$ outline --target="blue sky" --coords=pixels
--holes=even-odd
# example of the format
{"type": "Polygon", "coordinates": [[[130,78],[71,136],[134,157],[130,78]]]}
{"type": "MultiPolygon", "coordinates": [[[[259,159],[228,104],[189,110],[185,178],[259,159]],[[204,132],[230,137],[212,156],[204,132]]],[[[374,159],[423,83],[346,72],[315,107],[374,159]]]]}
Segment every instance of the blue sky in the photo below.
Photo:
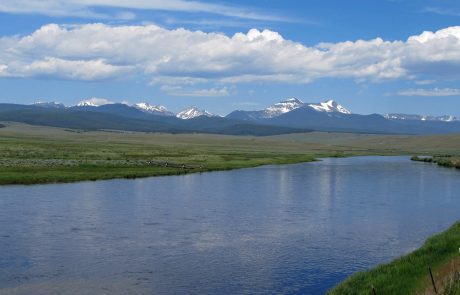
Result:
{"type": "Polygon", "coordinates": [[[1,102],[30,103],[37,101],[58,101],[70,106],[90,97],[104,98],[110,101],[134,103],[142,101],[164,105],[174,112],[190,105],[195,105],[223,115],[235,109],[259,109],[285,98],[297,97],[310,103],[333,98],[355,113],[382,113],[393,112],[460,115],[460,27],[460,2],[450,0],[413,1],[379,0],[341,1],[337,0],[281,1],[194,1],[172,0],[168,1],[146,0],[51,0],[47,1],[3,0],[0,4],[0,85],[2,92],[1,102]],[[434,33],[422,35],[425,30],[434,33]]]}

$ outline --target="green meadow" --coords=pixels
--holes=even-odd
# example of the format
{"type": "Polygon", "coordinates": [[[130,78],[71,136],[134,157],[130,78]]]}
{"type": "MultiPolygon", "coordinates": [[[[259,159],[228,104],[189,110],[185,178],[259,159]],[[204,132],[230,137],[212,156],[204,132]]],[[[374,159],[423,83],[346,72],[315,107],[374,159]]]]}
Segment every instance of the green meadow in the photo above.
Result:
{"type": "Polygon", "coordinates": [[[455,155],[460,151],[460,136],[393,136],[314,132],[308,133],[265,137],[192,134],[172,134],[107,131],[86,131],[37,126],[5,122],[0,130],[0,184],[25,184],[80,181],[119,178],[130,178],[180,174],[253,167],[270,164],[283,164],[307,162],[323,157],[339,157],[363,155],[419,155],[439,153],[455,155]]]}

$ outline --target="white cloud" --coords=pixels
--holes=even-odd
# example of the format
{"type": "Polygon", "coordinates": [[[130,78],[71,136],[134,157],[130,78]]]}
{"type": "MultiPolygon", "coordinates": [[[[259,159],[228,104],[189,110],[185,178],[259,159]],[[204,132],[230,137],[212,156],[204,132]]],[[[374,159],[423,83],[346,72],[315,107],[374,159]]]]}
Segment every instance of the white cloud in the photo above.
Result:
{"type": "Polygon", "coordinates": [[[3,77],[8,76],[7,72],[8,66],[3,64],[0,64],[0,77],[3,77]]]}
{"type": "Polygon", "coordinates": [[[177,96],[201,97],[220,97],[229,96],[230,93],[227,87],[218,88],[200,89],[195,89],[185,88],[181,86],[162,85],[161,90],[170,95],[177,96]]]}
{"type": "Polygon", "coordinates": [[[403,96],[428,96],[432,97],[453,96],[460,96],[460,89],[446,88],[441,88],[425,89],[419,88],[421,89],[412,89],[402,90],[398,92],[398,95],[403,96]]]}
{"type": "Polygon", "coordinates": [[[42,60],[37,60],[20,68],[18,72],[19,76],[28,76],[51,77],[66,79],[90,81],[97,80],[106,79],[127,71],[128,71],[128,68],[119,66],[115,66],[105,63],[102,59],[90,60],[66,60],[58,58],[46,58],[42,60]]]}
{"type": "Polygon", "coordinates": [[[110,15],[94,11],[95,7],[106,7],[124,9],[155,10],[191,12],[201,12],[227,16],[245,19],[259,20],[280,21],[288,21],[287,19],[265,13],[258,12],[254,12],[254,9],[248,9],[219,4],[215,4],[198,1],[176,0],[79,0],[2,0],[0,3],[0,12],[12,13],[41,14],[53,16],[72,16],[103,19],[110,18],[132,19],[133,14],[129,12],[124,12],[120,14],[110,15]]]}
{"type": "Polygon", "coordinates": [[[69,26],[45,25],[28,36],[4,37],[0,39],[0,75],[17,77],[48,76],[68,79],[93,80],[125,76],[129,74],[147,76],[152,84],[169,85],[191,85],[208,82],[231,83],[258,82],[272,82],[308,83],[316,79],[328,77],[371,80],[406,79],[416,80],[420,77],[431,79],[446,75],[454,79],[460,79],[460,27],[451,27],[435,32],[425,32],[419,35],[409,37],[407,41],[385,41],[379,38],[335,43],[324,43],[311,47],[283,38],[278,32],[252,29],[246,34],[240,33],[230,36],[219,33],[208,33],[183,29],[168,30],[155,25],[135,26],[112,26],[101,24],[92,24],[69,26]]]}

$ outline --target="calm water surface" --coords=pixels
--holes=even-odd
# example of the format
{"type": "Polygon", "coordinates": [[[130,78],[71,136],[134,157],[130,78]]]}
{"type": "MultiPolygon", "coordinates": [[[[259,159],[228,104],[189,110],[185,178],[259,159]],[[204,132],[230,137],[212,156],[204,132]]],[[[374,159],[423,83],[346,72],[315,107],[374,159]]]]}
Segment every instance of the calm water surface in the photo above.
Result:
{"type": "Polygon", "coordinates": [[[359,157],[343,159],[326,159],[320,162],[189,175],[130,180],[119,180],[63,184],[0,187],[0,294],[7,294],[296,294],[321,294],[353,272],[369,268],[379,263],[389,261],[420,246],[429,235],[447,228],[460,217],[460,171],[453,169],[440,168],[434,165],[410,161],[407,157],[359,157]]]}

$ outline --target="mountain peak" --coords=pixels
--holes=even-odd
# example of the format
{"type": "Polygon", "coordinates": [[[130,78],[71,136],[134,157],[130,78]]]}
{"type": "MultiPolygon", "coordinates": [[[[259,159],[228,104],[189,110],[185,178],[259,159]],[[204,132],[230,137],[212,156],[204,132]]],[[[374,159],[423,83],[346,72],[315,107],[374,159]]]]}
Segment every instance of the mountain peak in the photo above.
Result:
{"type": "Polygon", "coordinates": [[[280,102],[281,103],[292,103],[303,104],[303,103],[300,99],[293,97],[291,98],[290,98],[280,102]]]}
{"type": "Polygon", "coordinates": [[[77,105],[77,107],[98,107],[103,105],[112,104],[114,103],[104,98],[98,98],[94,97],[89,99],[80,101],[77,105]]]}
{"type": "Polygon", "coordinates": [[[302,101],[296,98],[290,98],[283,101],[274,104],[265,109],[263,117],[266,118],[272,118],[283,114],[291,111],[298,108],[302,107],[304,104],[302,101]]]}
{"type": "Polygon", "coordinates": [[[178,118],[186,120],[186,119],[190,119],[201,116],[213,117],[217,115],[215,115],[206,110],[202,110],[195,106],[191,106],[187,108],[178,113],[176,116],[178,118]]]}
{"type": "Polygon", "coordinates": [[[334,100],[330,99],[326,101],[318,103],[308,104],[308,106],[317,111],[322,112],[326,112],[330,113],[335,112],[346,114],[350,114],[352,113],[334,100]]]}
{"type": "Polygon", "coordinates": [[[173,116],[174,114],[170,112],[166,109],[166,107],[159,105],[152,105],[146,102],[135,103],[137,104],[133,105],[133,107],[142,111],[148,113],[159,115],[173,116]]]}

